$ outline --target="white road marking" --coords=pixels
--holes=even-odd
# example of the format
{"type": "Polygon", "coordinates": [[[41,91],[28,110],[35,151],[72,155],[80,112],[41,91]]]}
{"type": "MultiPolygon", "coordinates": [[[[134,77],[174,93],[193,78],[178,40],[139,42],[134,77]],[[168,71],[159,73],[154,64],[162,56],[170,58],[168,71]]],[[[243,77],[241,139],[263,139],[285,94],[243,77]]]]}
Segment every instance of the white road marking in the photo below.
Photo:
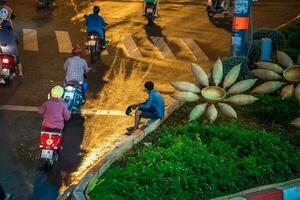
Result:
{"type": "Polygon", "coordinates": [[[163,58],[173,59],[177,59],[176,58],[169,47],[168,46],[164,39],[162,38],[164,37],[154,37],[152,36],[150,37],[152,41],[156,47],[160,52],[160,54],[161,54],[163,58]]]}
{"type": "Polygon", "coordinates": [[[186,47],[194,56],[196,60],[203,60],[207,61],[210,59],[207,56],[199,46],[193,39],[189,38],[182,38],[181,40],[182,42],[186,47]]]}
{"type": "MultiPolygon", "coordinates": [[[[119,110],[112,110],[94,109],[82,109],[81,112],[82,115],[90,115],[107,116],[126,116],[125,111],[119,110]]],[[[0,105],[0,110],[17,111],[32,112],[36,112],[38,111],[38,107],[32,106],[26,106],[8,105],[0,105]]]]}
{"type": "Polygon", "coordinates": [[[38,51],[39,49],[38,47],[37,32],[35,29],[23,29],[23,46],[24,50],[33,51],[38,51]]]}
{"type": "Polygon", "coordinates": [[[30,106],[23,106],[7,105],[0,105],[0,110],[18,111],[36,112],[38,111],[38,107],[30,106]]]}
{"type": "Polygon", "coordinates": [[[66,31],[55,31],[56,36],[58,45],[59,52],[62,53],[71,53],[72,49],[72,43],[70,39],[69,33],[66,31]]]}
{"type": "Polygon", "coordinates": [[[130,34],[125,34],[122,38],[123,43],[125,52],[129,57],[138,58],[138,57],[142,57],[142,55],[134,40],[130,34]]]}

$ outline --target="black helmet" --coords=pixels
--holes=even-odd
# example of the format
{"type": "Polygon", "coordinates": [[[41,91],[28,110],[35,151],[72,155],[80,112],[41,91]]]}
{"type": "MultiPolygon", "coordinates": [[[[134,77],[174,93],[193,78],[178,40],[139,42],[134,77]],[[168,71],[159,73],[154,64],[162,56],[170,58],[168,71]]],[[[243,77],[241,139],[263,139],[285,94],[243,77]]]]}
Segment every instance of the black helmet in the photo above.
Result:
{"type": "Polygon", "coordinates": [[[93,8],[93,12],[94,14],[98,14],[100,11],[100,7],[98,6],[94,6],[93,8]]]}

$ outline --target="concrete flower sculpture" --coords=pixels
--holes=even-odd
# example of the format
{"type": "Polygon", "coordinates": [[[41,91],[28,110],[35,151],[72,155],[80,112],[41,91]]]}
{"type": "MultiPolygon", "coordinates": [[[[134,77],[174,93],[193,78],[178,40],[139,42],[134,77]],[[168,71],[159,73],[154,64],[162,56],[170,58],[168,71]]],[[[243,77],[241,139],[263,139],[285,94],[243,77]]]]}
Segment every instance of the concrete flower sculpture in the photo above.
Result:
{"type": "MultiPolygon", "coordinates": [[[[253,90],[253,93],[262,94],[266,94],[274,92],[281,89],[281,95],[283,99],[292,97],[293,95],[300,102],[300,63],[298,63],[299,65],[295,65],[290,57],[286,54],[278,50],[277,55],[278,64],[267,62],[260,62],[256,63],[259,69],[252,70],[253,74],[260,79],[268,82],[266,82],[260,85],[253,90]]],[[[298,62],[300,61],[298,58],[298,62]]],[[[299,57],[300,59],[300,54],[299,57]]]]}
{"type": "Polygon", "coordinates": [[[177,91],[171,95],[174,99],[181,100],[187,102],[191,102],[200,101],[201,103],[192,109],[189,116],[189,121],[195,120],[202,116],[206,112],[206,116],[211,123],[217,119],[218,113],[217,107],[226,116],[232,118],[237,118],[237,114],[235,110],[228,104],[241,105],[245,105],[250,104],[256,101],[258,99],[255,97],[250,95],[242,94],[243,93],[251,88],[255,83],[258,79],[250,79],[236,82],[238,78],[240,71],[241,66],[239,65],[232,68],[223,79],[223,67],[222,63],[219,58],[215,63],[212,68],[212,81],[208,76],[202,68],[196,64],[192,64],[192,71],[194,75],[199,83],[200,87],[192,83],[187,82],[179,81],[172,82],[172,85],[177,91]]]}
{"type": "Polygon", "coordinates": [[[295,126],[295,127],[300,129],[300,117],[298,118],[297,118],[290,123],[291,125],[295,126]]]}

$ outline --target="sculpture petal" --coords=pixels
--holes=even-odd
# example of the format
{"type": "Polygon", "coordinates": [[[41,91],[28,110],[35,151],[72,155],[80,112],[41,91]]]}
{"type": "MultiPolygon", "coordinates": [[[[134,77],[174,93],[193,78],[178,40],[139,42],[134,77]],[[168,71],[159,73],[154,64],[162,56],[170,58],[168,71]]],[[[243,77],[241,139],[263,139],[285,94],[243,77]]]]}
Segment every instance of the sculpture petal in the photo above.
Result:
{"type": "Polygon", "coordinates": [[[190,113],[189,118],[189,122],[197,119],[202,116],[206,109],[207,105],[207,103],[202,103],[204,104],[200,104],[194,107],[192,111],[190,113]]]}
{"type": "Polygon", "coordinates": [[[281,93],[282,99],[289,98],[293,96],[294,92],[294,85],[292,84],[288,85],[287,85],[282,88],[281,93]]]}
{"type": "Polygon", "coordinates": [[[238,65],[237,65],[231,69],[225,77],[223,85],[224,90],[225,89],[229,87],[234,83],[235,83],[239,75],[241,67],[241,64],[240,64],[238,65]]]}
{"type": "Polygon", "coordinates": [[[262,80],[268,80],[266,81],[275,80],[281,80],[282,78],[282,76],[273,71],[268,70],[264,69],[256,69],[251,71],[254,75],[262,80]]]}
{"type": "Polygon", "coordinates": [[[253,103],[259,99],[251,95],[237,94],[239,95],[235,95],[225,100],[227,102],[237,105],[247,105],[253,103]]]}
{"type": "Polygon", "coordinates": [[[220,58],[218,58],[218,60],[214,63],[213,68],[213,81],[216,86],[217,86],[221,83],[223,76],[223,66],[222,62],[220,58]]]}
{"type": "Polygon", "coordinates": [[[266,94],[274,92],[279,89],[284,85],[286,84],[286,83],[278,81],[270,81],[266,82],[260,85],[253,89],[252,93],[262,94],[266,94]]]}
{"type": "Polygon", "coordinates": [[[218,111],[217,110],[213,104],[211,104],[211,105],[207,110],[206,114],[209,121],[211,123],[215,121],[218,115],[218,111]]]}
{"type": "Polygon", "coordinates": [[[286,68],[291,67],[294,65],[293,62],[293,60],[285,53],[281,51],[277,51],[277,59],[279,64],[286,68]]]}
{"type": "Polygon", "coordinates": [[[227,93],[228,94],[237,94],[242,93],[248,90],[249,89],[256,83],[257,79],[248,79],[246,80],[240,81],[236,83],[231,87],[227,93]]]}
{"type": "Polygon", "coordinates": [[[283,70],[283,68],[276,64],[275,63],[267,62],[259,61],[261,62],[254,63],[259,67],[257,68],[263,69],[270,70],[279,74],[282,74],[283,70]]]}
{"type": "Polygon", "coordinates": [[[181,91],[185,91],[195,93],[199,93],[201,91],[195,84],[187,82],[181,81],[175,81],[170,84],[176,89],[181,91]]]}
{"type": "Polygon", "coordinates": [[[204,70],[199,66],[196,64],[192,63],[192,71],[196,78],[202,86],[209,86],[209,82],[208,77],[204,70]]]}
{"type": "Polygon", "coordinates": [[[185,101],[188,102],[192,102],[196,101],[200,99],[199,96],[191,92],[181,92],[177,91],[173,94],[171,95],[169,95],[173,98],[177,100],[185,101]]]}
{"type": "Polygon", "coordinates": [[[223,114],[228,117],[233,118],[237,118],[237,114],[233,108],[229,105],[224,103],[218,103],[218,106],[223,114]]]}

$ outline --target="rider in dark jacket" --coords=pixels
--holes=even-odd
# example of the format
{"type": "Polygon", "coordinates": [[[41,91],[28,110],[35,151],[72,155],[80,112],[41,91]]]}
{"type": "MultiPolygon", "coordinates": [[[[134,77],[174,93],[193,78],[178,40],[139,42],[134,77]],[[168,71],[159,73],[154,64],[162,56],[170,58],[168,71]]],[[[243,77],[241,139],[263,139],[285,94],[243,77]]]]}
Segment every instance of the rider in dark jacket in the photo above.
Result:
{"type": "Polygon", "coordinates": [[[5,20],[1,23],[0,36],[0,49],[2,53],[15,56],[16,58],[16,62],[18,66],[19,74],[21,76],[23,75],[22,70],[22,66],[20,62],[20,55],[18,50],[19,40],[19,39],[16,33],[12,29],[10,21],[6,20],[5,20]]]}

